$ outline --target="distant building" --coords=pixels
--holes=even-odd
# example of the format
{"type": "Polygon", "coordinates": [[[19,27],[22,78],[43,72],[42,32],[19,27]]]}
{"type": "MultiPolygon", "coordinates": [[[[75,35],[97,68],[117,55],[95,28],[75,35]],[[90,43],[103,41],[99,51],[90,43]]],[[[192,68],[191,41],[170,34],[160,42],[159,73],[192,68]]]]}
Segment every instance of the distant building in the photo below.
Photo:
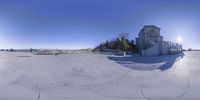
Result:
{"type": "Polygon", "coordinates": [[[162,30],[158,27],[154,25],[147,25],[143,27],[139,33],[138,38],[136,38],[136,44],[138,48],[140,53],[145,56],[152,55],[162,55],[169,54],[178,53],[182,52],[182,45],[177,43],[167,42],[169,41],[163,41],[163,36],[160,35],[160,30],[162,30]]]}

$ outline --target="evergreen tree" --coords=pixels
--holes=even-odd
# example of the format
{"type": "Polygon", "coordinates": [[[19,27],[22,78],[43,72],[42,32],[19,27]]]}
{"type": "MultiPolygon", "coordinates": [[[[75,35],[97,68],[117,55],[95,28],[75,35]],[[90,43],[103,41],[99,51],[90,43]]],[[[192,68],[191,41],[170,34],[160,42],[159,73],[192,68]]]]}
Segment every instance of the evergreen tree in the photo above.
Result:
{"type": "Polygon", "coordinates": [[[115,49],[120,50],[121,49],[120,44],[121,46],[121,41],[118,37],[115,43],[115,49]]]}
{"type": "Polygon", "coordinates": [[[120,43],[121,48],[119,48],[123,51],[127,51],[129,47],[128,43],[127,43],[126,39],[122,38],[121,41],[121,45],[120,43]]]}
{"type": "Polygon", "coordinates": [[[109,48],[109,42],[108,39],[104,45],[105,48],[109,48]]]}
{"type": "Polygon", "coordinates": [[[10,50],[12,53],[14,51],[12,47],[10,50]]]}

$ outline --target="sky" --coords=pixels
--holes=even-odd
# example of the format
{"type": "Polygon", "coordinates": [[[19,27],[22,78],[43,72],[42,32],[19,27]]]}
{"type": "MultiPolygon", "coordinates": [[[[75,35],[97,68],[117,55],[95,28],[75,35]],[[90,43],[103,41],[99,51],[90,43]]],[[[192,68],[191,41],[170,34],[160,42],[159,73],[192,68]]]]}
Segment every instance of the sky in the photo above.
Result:
{"type": "Polygon", "coordinates": [[[196,48],[200,49],[200,27],[200,1],[198,0],[0,0],[0,48],[14,48],[18,49],[31,48],[52,48],[69,49],[92,48],[96,46],[102,42],[106,40],[112,39],[118,36],[118,34],[125,32],[130,34],[130,39],[135,39],[138,35],[139,32],[144,25],[155,25],[161,28],[161,33],[166,41],[170,41],[177,42],[177,38],[181,38],[181,43],[185,49],[192,48],[196,48]]]}

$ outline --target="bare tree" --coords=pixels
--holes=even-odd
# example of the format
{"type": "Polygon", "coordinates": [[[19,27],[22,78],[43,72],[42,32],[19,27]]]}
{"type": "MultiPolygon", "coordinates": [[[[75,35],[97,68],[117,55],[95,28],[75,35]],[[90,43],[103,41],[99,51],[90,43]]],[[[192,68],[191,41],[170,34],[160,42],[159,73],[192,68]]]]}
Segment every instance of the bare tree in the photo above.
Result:
{"type": "Polygon", "coordinates": [[[129,33],[123,32],[121,33],[117,36],[121,39],[124,38],[125,39],[129,39],[129,33]]]}

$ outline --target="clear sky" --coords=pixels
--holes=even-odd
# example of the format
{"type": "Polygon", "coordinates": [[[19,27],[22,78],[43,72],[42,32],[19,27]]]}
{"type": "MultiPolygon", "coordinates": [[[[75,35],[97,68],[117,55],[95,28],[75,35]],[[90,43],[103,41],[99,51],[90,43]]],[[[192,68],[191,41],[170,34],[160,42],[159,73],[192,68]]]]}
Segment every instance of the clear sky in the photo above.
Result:
{"type": "Polygon", "coordinates": [[[122,32],[126,32],[130,34],[130,38],[135,39],[143,25],[147,25],[151,24],[159,26],[161,29],[161,33],[164,37],[164,39],[176,42],[177,37],[182,37],[182,43],[184,48],[200,48],[200,0],[0,0],[0,48],[61,48],[65,49],[86,48],[94,47],[101,42],[115,37],[122,32]]]}

